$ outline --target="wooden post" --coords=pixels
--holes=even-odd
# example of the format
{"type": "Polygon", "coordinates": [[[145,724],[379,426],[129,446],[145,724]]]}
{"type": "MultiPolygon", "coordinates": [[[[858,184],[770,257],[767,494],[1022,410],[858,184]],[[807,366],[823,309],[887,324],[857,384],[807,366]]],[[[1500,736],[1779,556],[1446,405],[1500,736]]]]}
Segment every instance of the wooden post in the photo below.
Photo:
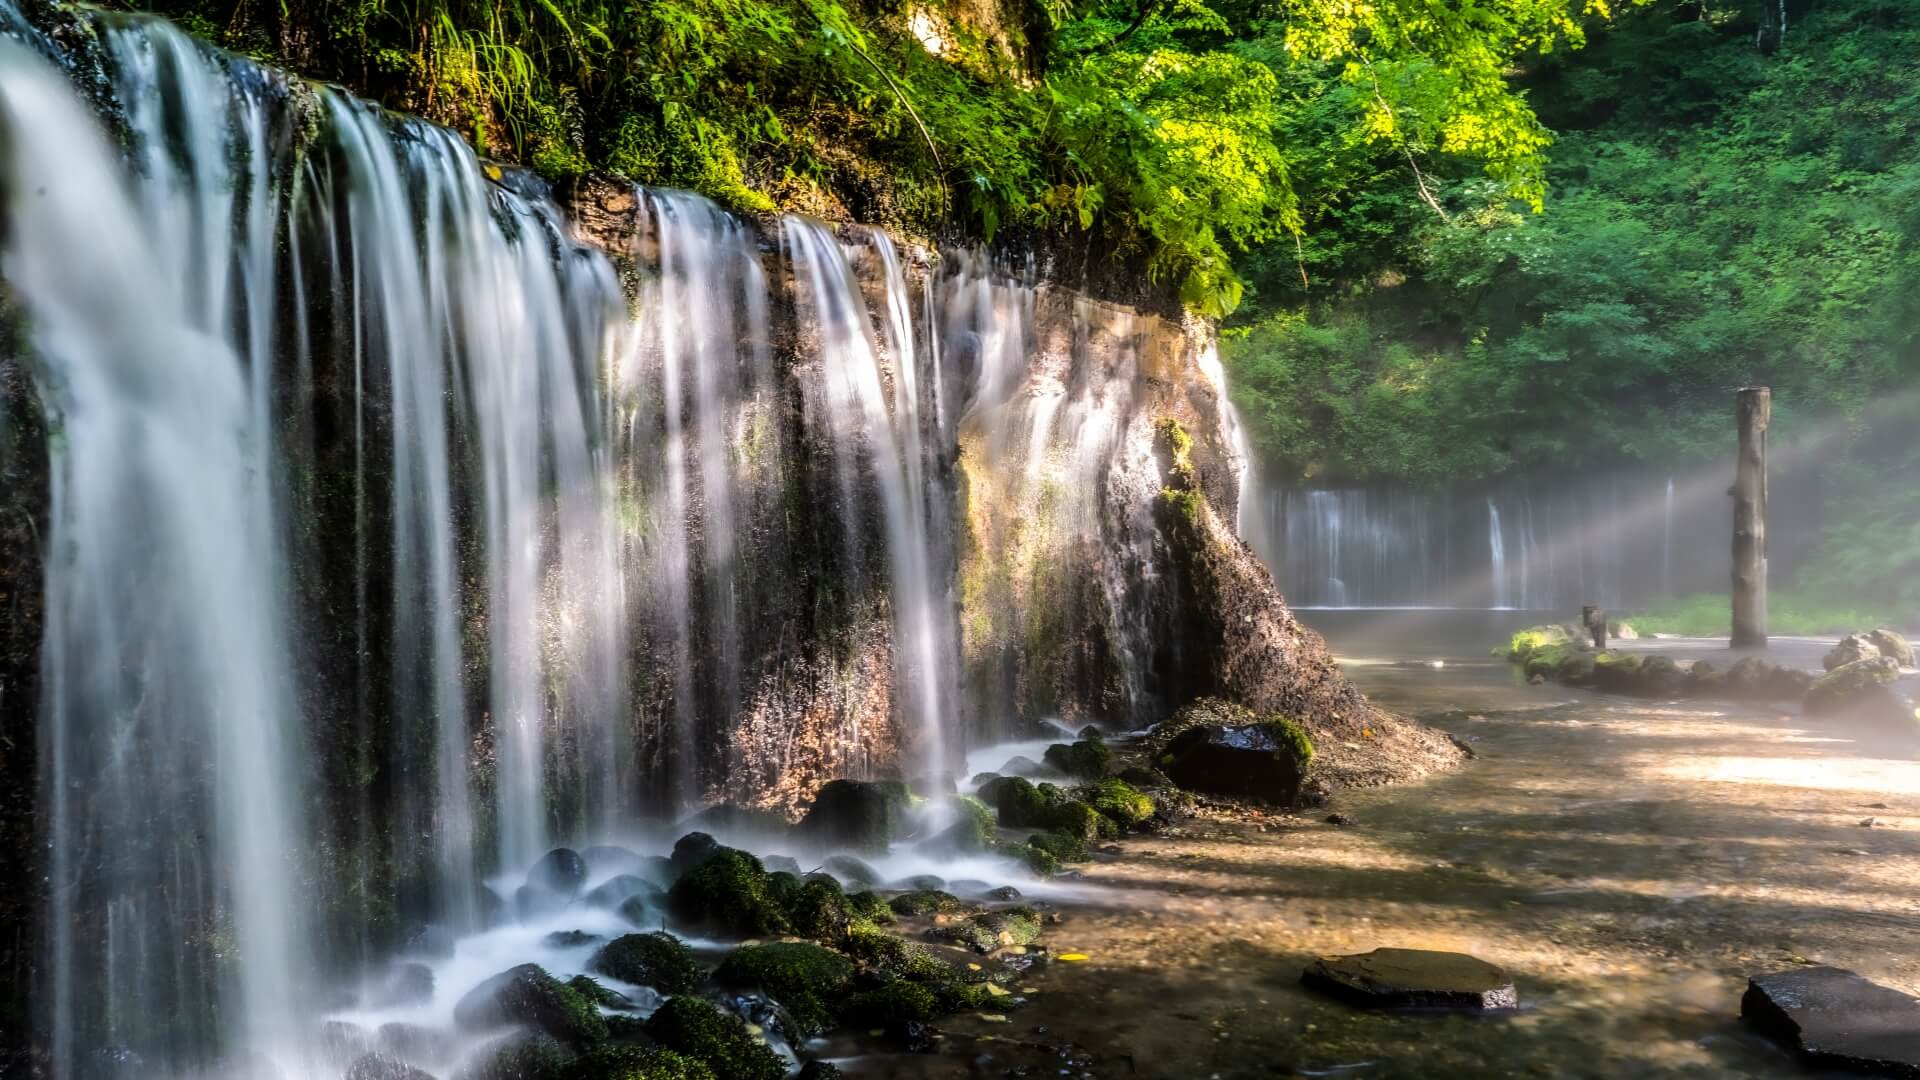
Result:
{"type": "Polygon", "coordinates": [[[1767,561],[1765,531],[1767,496],[1766,448],[1770,414],[1770,389],[1766,387],[1740,388],[1737,397],[1738,456],[1734,489],[1734,520],[1732,546],[1732,646],[1765,648],[1767,644],[1767,561]]]}

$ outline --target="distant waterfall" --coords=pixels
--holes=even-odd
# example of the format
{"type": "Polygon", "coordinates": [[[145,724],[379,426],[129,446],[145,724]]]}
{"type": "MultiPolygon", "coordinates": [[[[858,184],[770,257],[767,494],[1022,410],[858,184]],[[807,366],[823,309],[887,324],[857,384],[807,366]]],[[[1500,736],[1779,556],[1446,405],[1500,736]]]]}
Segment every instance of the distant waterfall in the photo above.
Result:
{"type": "Polygon", "coordinates": [[[1488,534],[1490,577],[1492,589],[1492,606],[1496,608],[1507,608],[1511,606],[1505,562],[1505,540],[1497,505],[1490,497],[1486,502],[1488,513],[1488,534]]]}

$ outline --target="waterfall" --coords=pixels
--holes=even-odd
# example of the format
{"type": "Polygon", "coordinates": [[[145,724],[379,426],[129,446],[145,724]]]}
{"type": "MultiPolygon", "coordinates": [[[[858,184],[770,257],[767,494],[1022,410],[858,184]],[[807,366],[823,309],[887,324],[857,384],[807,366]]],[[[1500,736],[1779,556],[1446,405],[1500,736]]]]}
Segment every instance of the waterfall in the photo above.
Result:
{"type": "Polygon", "coordinates": [[[1662,561],[1661,592],[1663,596],[1674,596],[1673,551],[1675,504],[1675,479],[1670,473],[1666,479],[1663,507],[1662,523],[1662,561]]]}
{"type": "Polygon", "coordinates": [[[1501,609],[1510,607],[1505,561],[1505,542],[1498,508],[1492,498],[1487,498],[1490,577],[1493,597],[1492,606],[1501,609]]]}
{"type": "MultiPolygon", "coordinates": [[[[263,178],[247,165],[209,185],[161,152],[161,117],[142,108],[127,116],[148,174],[129,192],[115,156],[71,91],[21,46],[0,41],[0,105],[6,113],[9,220],[4,268],[29,312],[47,408],[62,423],[52,471],[52,529],[43,665],[51,889],[51,1052],[56,1076],[71,1076],[81,1056],[136,1040],[164,1041],[184,1057],[203,1058],[213,1037],[190,1019],[211,1015],[211,991],[187,945],[193,936],[224,933],[249,943],[232,971],[239,1034],[252,1044],[276,1044],[293,1029],[296,978],[312,961],[294,857],[301,848],[302,774],[294,759],[296,706],[286,619],[287,573],[265,461],[274,437],[262,407],[272,393],[266,320],[274,305],[271,276],[259,271],[274,242],[263,178]],[[107,912],[104,936],[82,934],[73,905],[86,889],[107,912]],[[248,874],[219,875],[220,865],[248,866],[248,874]]],[[[170,35],[141,48],[117,34],[112,46],[131,72],[149,64],[172,68],[181,113],[198,121],[179,131],[184,150],[229,162],[227,135],[260,145],[259,102],[233,96],[196,51],[170,35]]]]}

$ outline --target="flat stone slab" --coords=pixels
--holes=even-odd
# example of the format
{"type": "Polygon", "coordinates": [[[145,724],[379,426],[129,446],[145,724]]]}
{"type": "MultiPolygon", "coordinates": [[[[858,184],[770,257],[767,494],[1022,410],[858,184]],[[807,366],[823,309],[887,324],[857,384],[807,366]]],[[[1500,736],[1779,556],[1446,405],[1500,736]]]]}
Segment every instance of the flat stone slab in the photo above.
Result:
{"type": "Polygon", "coordinates": [[[1920,999],[1872,982],[1852,972],[1832,967],[1817,966],[1752,977],[1742,1000],[1742,1017],[1752,1026],[1801,1052],[1810,1064],[1889,1077],[1920,1078],[1920,999]]]}
{"type": "Polygon", "coordinates": [[[1307,967],[1302,977],[1303,984],[1365,1008],[1445,1008],[1482,1010],[1516,1008],[1518,1003],[1515,985],[1504,969],[1466,954],[1412,949],[1380,948],[1368,953],[1343,956],[1323,956],[1307,967]]]}

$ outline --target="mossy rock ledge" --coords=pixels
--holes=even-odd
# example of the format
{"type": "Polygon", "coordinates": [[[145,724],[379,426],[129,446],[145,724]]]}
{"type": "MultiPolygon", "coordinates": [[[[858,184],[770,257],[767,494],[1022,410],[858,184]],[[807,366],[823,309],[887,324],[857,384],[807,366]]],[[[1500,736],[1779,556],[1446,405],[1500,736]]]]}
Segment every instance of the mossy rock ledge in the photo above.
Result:
{"type": "Polygon", "coordinates": [[[1178,723],[1179,730],[1156,753],[1152,764],[1183,789],[1286,807],[1298,806],[1315,752],[1311,738],[1301,724],[1283,715],[1254,716],[1249,710],[1223,702],[1208,700],[1189,707],[1178,723]]]}

